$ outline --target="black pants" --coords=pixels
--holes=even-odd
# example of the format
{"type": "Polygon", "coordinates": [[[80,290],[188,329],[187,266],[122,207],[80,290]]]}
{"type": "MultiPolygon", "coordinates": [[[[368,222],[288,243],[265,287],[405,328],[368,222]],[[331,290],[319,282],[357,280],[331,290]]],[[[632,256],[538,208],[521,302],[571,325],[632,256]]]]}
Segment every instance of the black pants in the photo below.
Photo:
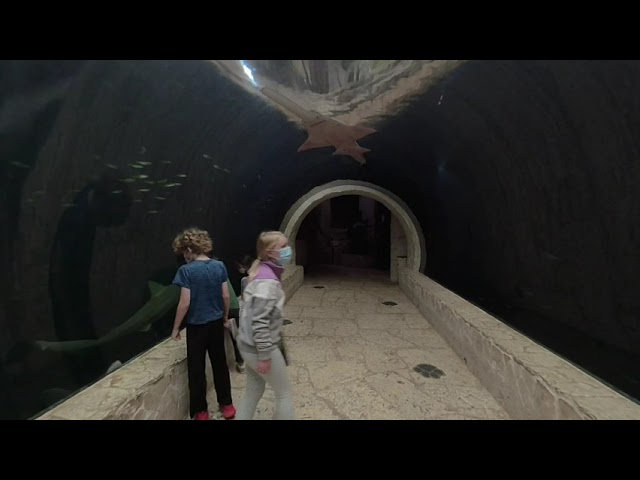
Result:
{"type": "Polygon", "coordinates": [[[205,369],[206,355],[208,353],[212,368],[215,391],[216,391],[218,404],[223,405],[231,405],[232,401],[230,376],[226,360],[225,345],[224,339],[225,329],[223,321],[220,319],[203,325],[187,325],[187,353],[188,375],[190,398],[190,414],[192,418],[196,413],[208,410],[206,395],[207,390],[205,369]]]}
{"type": "MultiPolygon", "coordinates": [[[[243,365],[244,361],[240,352],[238,348],[236,340],[232,336],[232,341],[235,355],[236,363],[243,365]]],[[[237,327],[239,327],[239,309],[230,309],[229,314],[229,318],[235,321],[237,327]]]]}

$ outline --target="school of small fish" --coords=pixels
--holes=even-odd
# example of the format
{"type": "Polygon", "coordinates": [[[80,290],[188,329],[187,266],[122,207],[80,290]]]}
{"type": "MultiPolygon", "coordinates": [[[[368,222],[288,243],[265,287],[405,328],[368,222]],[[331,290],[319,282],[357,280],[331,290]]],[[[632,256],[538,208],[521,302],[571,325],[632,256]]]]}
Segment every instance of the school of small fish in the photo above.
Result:
{"type": "MultiPolygon", "coordinates": [[[[167,178],[156,180],[150,180],[148,174],[142,173],[128,175],[118,180],[125,184],[133,184],[141,182],[151,187],[155,186],[163,189],[169,191],[183,185],[180,181],[173,181],[167,178]]],[[[142,198],[134,198],[132,203],[142,203],[144,198],[161,202],[167,201],[167,197],[159,195],[146,196],[147,193],[151,192],[151,188],[138,188],[135,192],[142,194],[142,198]]],[[[138,160],[127,164],[126,166],[137,171],[143,170],[147,167],[152,166],[154,162],[138,160]]],[[[25,200],[29,204],[33,204],[35,199],[46,194],[45,190],[39,190],[34,192],[25,200]]],[[[17,161],[13,161],[9,164],[20,169],[31,169],[33,166],[17,161]]],[[[111,170],[121,170],[121,167],[112,163],[102,163],[105,167],[111,170]]],[[[229,169],[216,164],[212,164],[214,169],[228,173],[232,173],[229,169]]],[[[140,146],[137,152],[140,155],[144,155],[148,152],[146,146],[140,146]]],[[[76,207],[78,204],[71,202],[61,204],[66,209],[76,207]]],[[[176,179],[185,179],[189,177],[186,173],[179,173],[174,175],[176,179]]],[[[111,191],[111,194],[115,196],[123,194],[123,189],[116,189],[111,191]]],[[[172,160],[163,160],[158,163],[164,165],[172,165],[172,160]]],[[[73,189],[66,196],[75,195],[81,191],[77,189],[73,189]]],[[[160,210],[151,209],[146,212],[148,214],[157,214],[160,210]]],[[[214,158],[205,153],[201,157],[211,160],[214,158]]],[[[92,156],[99,161],[102,157],[97,154],[92,156]]],[[[246,184],[242,186],[246,189],[246,184]]]]}

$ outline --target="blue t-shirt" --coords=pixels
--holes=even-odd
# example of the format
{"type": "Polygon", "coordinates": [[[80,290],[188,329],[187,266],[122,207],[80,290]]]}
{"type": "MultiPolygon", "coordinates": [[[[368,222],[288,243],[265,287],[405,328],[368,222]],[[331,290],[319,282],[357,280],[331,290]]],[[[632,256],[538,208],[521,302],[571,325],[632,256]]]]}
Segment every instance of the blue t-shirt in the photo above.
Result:
{"type": "Polygon", "coordinates": [[[190,290],[190,304],[185,323],[192,325],[202,325],[222,318],[224,314],[224,304],[222,294],[222,286],[228,279],[226,267],[222,262],[212,259],[208,260],[196,260],[182,266],[178,270],[172,283],[190,290]]]}

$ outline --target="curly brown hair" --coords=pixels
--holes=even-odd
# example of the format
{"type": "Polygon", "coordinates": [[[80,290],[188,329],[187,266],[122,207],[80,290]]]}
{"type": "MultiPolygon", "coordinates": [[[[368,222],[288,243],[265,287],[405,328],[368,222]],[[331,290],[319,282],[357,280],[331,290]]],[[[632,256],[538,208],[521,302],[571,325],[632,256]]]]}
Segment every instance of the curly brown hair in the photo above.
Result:
{"type": "Polygon", "coordinates": [[[186,229],[177,235],[173,241],[172,245],[174,253],[179,254],[183,254],[190,249],[192,253],[199,255],[211,253],[213,249],[212,240],[208,232],[198,228],[194,227],[186,229]]]}

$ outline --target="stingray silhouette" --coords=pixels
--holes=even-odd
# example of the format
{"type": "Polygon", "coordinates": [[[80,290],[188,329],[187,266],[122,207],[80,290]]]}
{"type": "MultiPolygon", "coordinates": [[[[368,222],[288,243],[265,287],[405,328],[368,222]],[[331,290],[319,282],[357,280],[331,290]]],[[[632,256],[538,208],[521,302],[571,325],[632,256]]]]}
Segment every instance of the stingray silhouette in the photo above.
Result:
{"type": "Polygon", "coordinates": [[[364,153],[371,151],[359,145],[356,141],[377,131],[375,129],[359,125],[347,125],[336,120],[325,116],[313,111],[308,111],[269,87],[264,87],[260,91],[273,101],[300,118],[308,134],[308,139],[299,147],[298,152],[331,146],[335,148],[333,155],[345,155],[351,157],[362,165],[366,163],[364,153]]]}

